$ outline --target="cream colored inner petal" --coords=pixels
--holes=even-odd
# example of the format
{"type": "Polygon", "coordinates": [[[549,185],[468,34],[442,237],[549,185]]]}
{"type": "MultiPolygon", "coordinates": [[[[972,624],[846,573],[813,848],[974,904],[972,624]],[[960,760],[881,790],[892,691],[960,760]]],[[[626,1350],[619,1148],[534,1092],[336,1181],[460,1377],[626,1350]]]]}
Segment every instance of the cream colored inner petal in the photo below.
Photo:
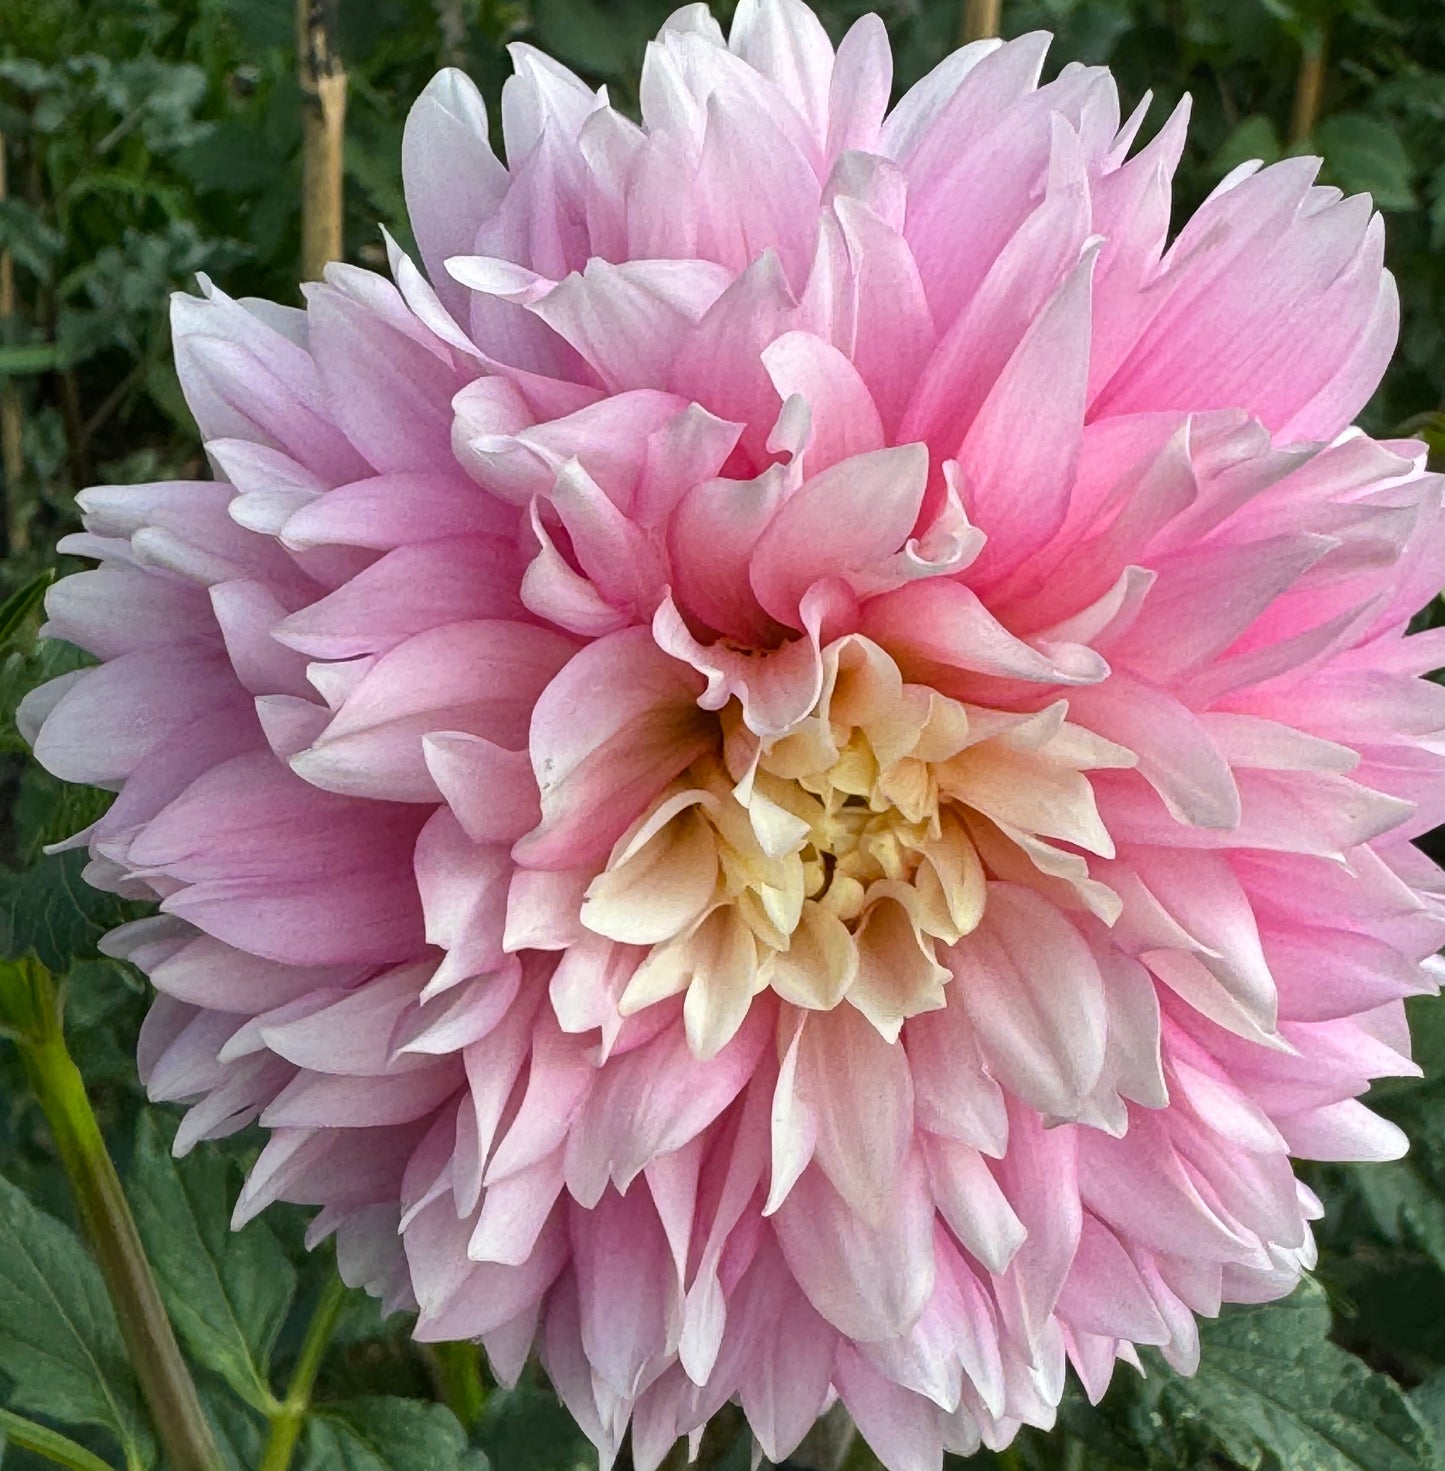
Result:
{"type": "Polygon", "coordinates": [[[700,1057],[711,1057],[736,1033],[755,994],[768,987],[794,1006],[823,1010],[850,1003],[892,1042],[909,1016],[942,1007],[950,974],[939,953],[975,929],[984,914],[988,877],[1028,883],[1067,907],[1091,911],[1112,924],[1118,898],[1090,875],[1087,855],[1113,856],[1086,771],[1134,764],[1132,754],[1067,722],[1064,702],[1024,715],[971,706],[904,682],[889,655],[866,639],[850,636],[825,650],[824,694],[813,712],[782,736],[764,742],[745,729],[735,706],[720,711],[719,751],[696,761],[617,844],[606,867],[589,886],[581,913],[583,925],[606,938],[651,948],[620,999],[624,1015],[682,993],[688,1042],[700,1057]]]}

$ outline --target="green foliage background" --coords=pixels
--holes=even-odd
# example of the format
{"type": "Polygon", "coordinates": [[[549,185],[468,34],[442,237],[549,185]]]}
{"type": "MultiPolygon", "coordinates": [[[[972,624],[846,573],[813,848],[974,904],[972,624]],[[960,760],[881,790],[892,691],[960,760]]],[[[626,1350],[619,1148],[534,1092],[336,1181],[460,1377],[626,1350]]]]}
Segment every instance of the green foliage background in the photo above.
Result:
{"type": "MultiPolygon", "coordinates": [[[[318,1303],[330,1301],[331,1262],[303,1249],[304,1213],[279,1206],[237,1235],[226,1228],[242,1169],[258,1145],[249,1134],[172,1161],[173,1116],[145,1102],[134,1077],[134,1040],[146,1002],[139,978],[95,949],[129,907],[80,883],[81,855],[41,850],[90,821],[104,797],[61,787],[26,760],[11,716],[23,691],[70,666],[74,654],[34,640],[34,605],[81,486],[201,473],[198,440],[170,364],[165,297],[204,270],[233,292],[296,301],[300,133],[292,0],[0,0],[0,116],[10,187],[0,202],[0,249],[14,261],[15,309],[0,319],[0,409],[20,425],[20,464],[4,466],[0,638],[0,960],[34,954],[65,982],[66,1028],[229,1467],[254,1468],[318,1303]]],[[[1422,1000],[1411,1013],[1425,1081],[1393,1081],[1371,1096],[1415,1141],[1406,1162],[1310,1172],[1328,1206],[1316,1278],[1284,1305],[1233,1310],[1205,1328],[1201,1374],[1181,1381],[1149,1354],[1144,1379],[1123,1370],[1098,1410],[1070,1391],[1056,1436],[1025,1435],[1009,1453],[969,1463],[1030,1471],[1171,1471],[1195,1467],[1298,1471],[1422,1471],[1445,1467],[1445,1003],[1422,1000]]],[[[1188,90],[1195,119],[1178,191],[1181,216],[1237,161],[1320,152],[1327,180],[1370,193],[1389,217],[1389,259],[1402,287],[1404,328],[1399,357],[1365,416],[1372,432],[1422,434],[1445,449],[1445,4],[1440,0],[1003,0],[1004,31],[1055,30],[1054,67],[1073,59],[1111,64],[1129,106],[1153,88],[1152,128],[1188,90]],[[1294,118],[1302,57],[1323,56],[1324,86],[1317,117],[1294,118]]],[[[9,1471],[51,1464],[4,1435],[14,1413],[58,1430],[114,1467],[152,1468],[159,1453],[101,1280],[76,1231],[66,1180],[13,1048],[0,1041],[0,1462],[9,1471]]],[[[385,269],[377,221],[407,239],[397,163],[405,106],[439,65],[462,65],[494,100],[507,69],[505,42],[524,38],[559,56],[632,108],[642,46],[672,5],[661,0],[340,0],[350,92],[346,162],[348,259],[385,269]]],[[[535,1370],[512,1392],[491,1388],[465,1353],[422,1351],[367,1301],[347,1295],[334,1324],[293,1464],[308,1471],[570,1470],[596,1461],[535,1370]]],[[[824,0],[821,13],[836,35],[869,7],[888,21],[904,86],[958,43],[962,5],[949,0],[824,0]]],[[[871,1454],[822,1431],[795,1458],[819,1471],[868,1471],[871,1454]]],[[[745,1471],[747,1436],[725,1415],[702,1448],[707,1465],[745,1471]]]]}

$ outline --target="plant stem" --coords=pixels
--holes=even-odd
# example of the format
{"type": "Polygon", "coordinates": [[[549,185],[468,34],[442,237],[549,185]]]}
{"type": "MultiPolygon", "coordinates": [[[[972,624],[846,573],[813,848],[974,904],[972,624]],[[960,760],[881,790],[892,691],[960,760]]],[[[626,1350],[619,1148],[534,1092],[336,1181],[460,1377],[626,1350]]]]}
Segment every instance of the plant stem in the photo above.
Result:
{"type": "Polygon", "coordinates": [[[342,257],[344,131],[347,84],[337,45],[339,0],[297,0],[298,48],[298,73],[303,105],[302,275],[305,280],[319,280],[327,263],[342,257]]]}
{"type": "Polygon", "coordinates": [[[482,1378],[478,1347],[470,1342],[437,1343],[433,1350],[437,1376],[443,1401],[453,1412],[464,1427],[470,1430],[480,1418],[486,1402],[487,1388],[482,1378]]]}
{"type": "Polygon", "coordinates": [[[0,1435],[6,1443],[38,1455],[47,1460],[75,1471],[113,1471],[109,1464],[87,1449],[62,1434],[7,1410],[0,1409],[0,1435]]]}
{"type": "Polygon", "coordinates": [[[301,1351],[283,1402],[270,1417],[270,1434],[258,1471],[288,1471],[300,1432],[310,1407],[313,1387],[321,1363],[345,1301],[346,1287],[334,1272],[321,1295],[307,1328],[301,1351]]]}
{"type": "Polygon", "coordinates": [[[999,36],[1001,27],[1001,0],[965,0],[961,24],[961,41],[965,43],[999,36]]]}
{"type": "Polygon", "coordinates": [[[172,1471],[218,1471],[219,1454],[167,1316],[129,1208],[78,1071],[66,1048],[57,993],[49,971],[35,960],[7,963],[0,978],[0,1012],[14,1033],[27,1076],[46,1117],[74,1195],[81,1224],[102,1271],[129,1356],[172,1471]]]}

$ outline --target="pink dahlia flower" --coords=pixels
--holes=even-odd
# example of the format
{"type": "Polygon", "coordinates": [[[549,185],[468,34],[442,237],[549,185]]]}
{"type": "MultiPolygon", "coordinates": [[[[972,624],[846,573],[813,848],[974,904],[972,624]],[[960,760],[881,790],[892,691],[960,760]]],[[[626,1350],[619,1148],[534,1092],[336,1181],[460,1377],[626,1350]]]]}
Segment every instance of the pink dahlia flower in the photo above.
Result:
{"type": "Polygon", "coordinates": [[[189,1103],[179,1147],[259,1121],[271,1135],[236,1210],[242,1221],[277,1198],[319,1206],[311,1236],[336,1235],[343,1276],[417,1312],[420,1339],[480,1338],[504,1380],[533,1352],[606,1460],[629,1427],[642,1471],[736,1396],[767,1456],[781,1460],[836,1397],[892,1471],[919,1471],[1053,1418],[1069,1360],[1093,1397],[1142,1343],[1191,1369],[1198,1313],[1286,1294],[1311,1262],[1315,1200],[1289,1160],[1393,1157],[1405,1141],[1355,1100],[1374,1076],[1412,1072],[1401,998],[1432,987],[1427,960],[1445,938],[1441,885],[1410,840],[1445,817],[1445,692],[1419,676],[1445,661],[1445,634],[1403,635],[1445,573],[1442,491],[1416,444],[1376,442],[1349,428],[1391,353],[1397,306],[1370,200],[1315,186],[1309,159],[1235,171],[1170,243],[1170,190],[1186,109],[1137,150],[1108,72],[1073,65],[1040,87],[1044,37],[965,47],[889,108],[890,50],[876,16],[833,45],[799,0],[742,0],[728,39],[700,4],[678,11],[646,53],[638,127],[557,64],[523,46],[502,98],[503,166],[472,84],[443,72],[410,115],[403,164],[422,267],[392,247],[392,280],[338,264],[297,311],[206,292],[175,303],[176,357],[216,478],[85,492],[86,530],[63,547],[101,562],[51,591],[49,628],[101,660],[36,692],[23,718],[48,769],[119,793],[85,841],[93,883],[161,904],[108,939],[156,984],[140,1062],[154,1098],[189,1103]]]}

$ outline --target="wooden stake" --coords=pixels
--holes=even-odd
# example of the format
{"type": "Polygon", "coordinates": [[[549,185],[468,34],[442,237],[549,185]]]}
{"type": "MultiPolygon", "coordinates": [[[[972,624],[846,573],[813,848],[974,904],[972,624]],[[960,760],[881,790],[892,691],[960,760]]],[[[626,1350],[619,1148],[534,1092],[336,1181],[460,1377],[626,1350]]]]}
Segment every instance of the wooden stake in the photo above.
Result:
{"type": "MultiPolygon", "coordinates": [[[[19,386],[12,377],[6,376],[0,383],[0,471],[4,478],[6,553],[11,555],[28,549],[29,529],[20,492],[20,483],[23,471],[22,448],[23,415],[19,386]]],[[[0,251],[0,332],[17,316],[13,262],[9,250],[0,251]]],[[[7,197],[7,185],[4,135],[0,133],[0,202],[7,197]]]]}
{"type": "Polygon", "coordinates": [[[999,36],[1001,27],[1001,0],[965,0],[961,28],[961,39],[964,43],[999,36]]]}
{"type": "Polygon", "coordinates": [[[302,274],[305,280],[319,280],[327,263],[342,258],[344,129],[347,83],[338,48],[338,0],[297,0],[298,40],[298,71],[303,104],[302,274]]]}
{"type": "Polygon", "coordinates": [[[1290,126],[1290,140],[1292,144],[1303,144],[1311,138],[1319,122],[1326,74],[1326,35],[1324,27],[1321,23],[1318,28],[1303,41],[1301,58],[1297,74],[1290,126]]]}
{"type": "Polygon", "coordinates": [[[434,0],[442,42],[443,53],[449,65],[461,65],[465,55],[468,28],[462,0],[434,0]]]}

